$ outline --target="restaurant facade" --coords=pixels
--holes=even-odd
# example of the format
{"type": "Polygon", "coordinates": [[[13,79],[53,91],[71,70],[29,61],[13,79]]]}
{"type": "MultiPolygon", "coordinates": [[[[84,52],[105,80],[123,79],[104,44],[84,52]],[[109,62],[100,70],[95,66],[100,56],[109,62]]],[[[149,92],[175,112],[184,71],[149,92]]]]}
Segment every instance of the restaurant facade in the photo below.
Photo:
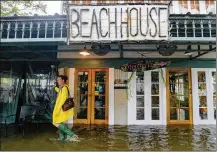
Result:
{"type": "Polygon", "coordinates": [[[76,116],[72,123],[79,124],[133,125],[207,124],[216,124],[216,118],[216,12],[216,1],[145,1],[71,1],[63,3],[63,14],[51,16],[33,16],[29,17],[23,16],[2,17],[1,26],[1,63],[10,69],[15,66],[15,73],[23,73],[18,84],[22,84],[25,94],[23,104],[17,99],[18,110],[20,105],[31,104],[39,100],[36,96],[41,93],[45,102],[45,93],[52,104],[46,107],[46,118],[51,117],[52,105],[54,104],[55,96],[52,91],[52,86],[58,73],[67,75],[69,79],[70,94],[74,97],[76,105],[75,110],[76,116]]]}

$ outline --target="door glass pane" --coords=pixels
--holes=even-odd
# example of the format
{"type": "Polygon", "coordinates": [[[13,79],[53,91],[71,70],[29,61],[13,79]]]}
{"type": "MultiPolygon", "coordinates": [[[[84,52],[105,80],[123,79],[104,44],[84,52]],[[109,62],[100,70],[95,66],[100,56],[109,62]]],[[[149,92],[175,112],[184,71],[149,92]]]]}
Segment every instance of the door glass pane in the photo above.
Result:
{"type": "Polygon", "coordinates": [[[159,107],[159,96],[152,96],[152,107],[159,107]]]}
{"type": "Polygon", "coordinates": [[[87,108],[79,108],[77,112],[77,118],[80,119],[87,119],[87,108]]]}
{"type": "Polygon", "coordinates": [[[152,84],[151,89],[152,96],[153,95],[159,95],[159,84],[152,84]]]}
{"type": "Polygon", "coordinates": [[[95,96],[95,107],[105,107],[105,96],[95,96]]]}
{"type": "Polygon", "coordinates": [[[105,120],[105,108],[95,108],[95,119],[104,120],[105,120]]]}
{"type": "Polygon", "coordinates": [[[78,83],[77,87],[78,85],[77,92],[78,90],[77,99],[77,118],[80,119],[87,119],[87,113],[88,109],[87,111],[88,103],[88,72],[78,72],[78,82],[76,83],[78,83]]]}
{"type": "Polygon", "coordinates": [[[205,119],[207,119],[207,108],[199,108],[200,118],[204,120],[205,119]]]}
{"type": "Polygon", "coordinates": [[[198,100],[199,104],[199,114],[201,119],[204,120],[202,119],[207,119],[207,94],[206,79],[206,72],[204,71],[199,71],[198,73],[197,71],[198,81],[198,96],[199,102],[198,100]]]}
{"type": "Polygon", "coordinates": [[[106,82],[106,72],[102,71],[98,71],[100,72],[95,72],[95,82],[106,82]]]}
{"type": "Polygon", "coordinates": [[[178,119],[177,115],[178,117],[177,111],[178,110],[174,108],[170,108],[170,120],[178,120],[177,117],[178,119]]]}
{"type": "Polygon", "coordinates": [[[174,108],[178,106],[179,102],[179,101],[176,96],[170,96],[170,107],[173,107],[174,108]]]}
{"type": "Polygon", "coordinates": [[[95,83],[95,95],[105,95],[105,90],[106,92],[105,87],[106,89],[105,85],[106,87],[105,83],[102,83],[99,82],[95,83]]]}
{"type": "Polygon", "coordinates": [[[170,72],[169,75],[169,82],[170,88],[169,86],[169,91],[171,95],[176,95],[178,90],[178,84],[177,80],[178,76],[178,73],[174,72],[170,72]]]}
{"type": "Polygon", "coordinates": [[[154,83],[158,83],[159,81],[159,72],[151,72],[151,81],[154,83]]]}
{"type": "Polygon", "coordinates": [[[200,72],[202,71],[198,72],[198,82],[206,82],[206,77],[205,72],[200,72]]]}
{"type": "Polygon", "coordinates": [[[137,95],[144,95],[144,83],[137,83],[136,87],[137,89],[136,88],[137,95]]]}
{"type": "Polygon", "coordinates": [[[87,107],[88,103],[88,96],[86,95],[80,95],[78,96],[79,106],[82,107],[87,107]]]}
{"type": "Polygon", "coordinates": [[[144,107],[144,96],[137,96],[137,107],[144,107]]]}
{"type": "Polygon", "coordinates": [[[139,120],[144,120],[145,116],[144,112],[144,108],[137,108],[137,112],[136,119],[139,120]]]}
{"type": "Polygon", "coordinates": [[[88,82],[88,72],[78,72],[78,82],[88,82]]]}
{"type": "Polygon", "coordinates": [[[179,120],[189,120],[190,119],[189,114],[189,108],[181,108],[176,110],[178,110],[177,115],[178,113],[178,116],[179,120]]]}
{"type": "Polygon", "coordinates": [[[179,99],[180,103],[180,107],[189,107],[189,100],[188,96],[179,96],[180,101],[179,99]]]}
{"type": "Polygon", "coordinates": [[[159,108],[152,108],[152,120],[159,120],[159,108]]]}

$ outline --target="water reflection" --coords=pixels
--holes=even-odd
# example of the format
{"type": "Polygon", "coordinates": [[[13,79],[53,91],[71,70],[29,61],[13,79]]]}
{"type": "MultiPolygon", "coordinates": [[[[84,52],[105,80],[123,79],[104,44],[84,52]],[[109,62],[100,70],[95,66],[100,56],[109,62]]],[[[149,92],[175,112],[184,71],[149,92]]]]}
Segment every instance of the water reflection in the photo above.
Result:
{"type": "Polygon", "coordinates": [[[3,138],[1,145],[2,150],[62,150],[85,150],[83,151],[91,150],[114,151],[125,151],[129,150],[134,151],[134,150],[139,151],[179,151],[177,150],[186,151],[211,151],[216,149],[215,140],[216,133],[216,126],[206,125],[208,126],[199,126],[134,126],[111,126],[107,127],[103,126],[79,126],[74,129],[82,140],[80,143],[72,142],[67,143],[55,141],[50,141],[49,138],[56,138],[57,136],[55,133],[55,128],[49,129],[45,129],[50,127],[44,127],[44,131],[40,131],[36,136],[34,133],[26,135],[23,139],[20,134],[7,138],[3,138]]]}

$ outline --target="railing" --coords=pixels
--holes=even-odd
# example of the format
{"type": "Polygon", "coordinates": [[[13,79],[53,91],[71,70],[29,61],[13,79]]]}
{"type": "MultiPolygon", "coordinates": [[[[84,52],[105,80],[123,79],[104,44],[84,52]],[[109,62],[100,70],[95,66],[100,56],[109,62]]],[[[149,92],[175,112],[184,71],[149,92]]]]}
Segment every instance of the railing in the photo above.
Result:
{"type": "Polygon", "coordinates": [[[66,41],[67,33],[67,26],[66,28],[67,23],[66,16],[59,16],[55,15],[57,16],[44,16],[18,17],[10,17],[2,18],[1,21],[1,29],[0,34],[1,42],[35,42],[56,41],[66,41]]]}
{"type": "MultiPolygon", "coordinates": [[[[1,18],[1,25],[0,34],[1,42],[66,42],[67,38],[67,19],[65,15],[58,15],[54,16],[45,16],[15,17],[9,17],[1,18]]],[[[201,16],[197,15],[172,15],[169,17],[170,27],[170,41],[197,41],[216,42],[216,23],[215,15],[208,15],[201,16]]]]}
{"type": "Polygon", "coordinates": [[[203,15],[205,16],[203,17],[196,15],[171,15],[169,19],[170,25],[170,40],[175,41],[216,41],[216,16],[211,14],[207,15],[203,15]]]}

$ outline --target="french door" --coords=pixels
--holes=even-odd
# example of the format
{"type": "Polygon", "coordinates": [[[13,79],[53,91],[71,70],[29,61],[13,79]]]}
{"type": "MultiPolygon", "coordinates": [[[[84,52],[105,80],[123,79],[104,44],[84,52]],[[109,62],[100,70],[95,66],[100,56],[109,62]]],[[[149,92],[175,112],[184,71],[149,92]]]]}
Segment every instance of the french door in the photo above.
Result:
{"type": "Polygon", "coordinates": [[[167,123],[170,124],[192,124],[192,96],[191,77],[191,73],[190,69],[177,69],[173,68],[171,69],[167,69],[167,123]]]}
{"type": "Polygon", "coordinates": [[[91,124],[108,124],[108,73],[109,75],[108,69],[76,69],[75,72],[75,90],[74,94],[75,104],[75,112],[76,118],[74,122],[74,123],[91,124]]]}

